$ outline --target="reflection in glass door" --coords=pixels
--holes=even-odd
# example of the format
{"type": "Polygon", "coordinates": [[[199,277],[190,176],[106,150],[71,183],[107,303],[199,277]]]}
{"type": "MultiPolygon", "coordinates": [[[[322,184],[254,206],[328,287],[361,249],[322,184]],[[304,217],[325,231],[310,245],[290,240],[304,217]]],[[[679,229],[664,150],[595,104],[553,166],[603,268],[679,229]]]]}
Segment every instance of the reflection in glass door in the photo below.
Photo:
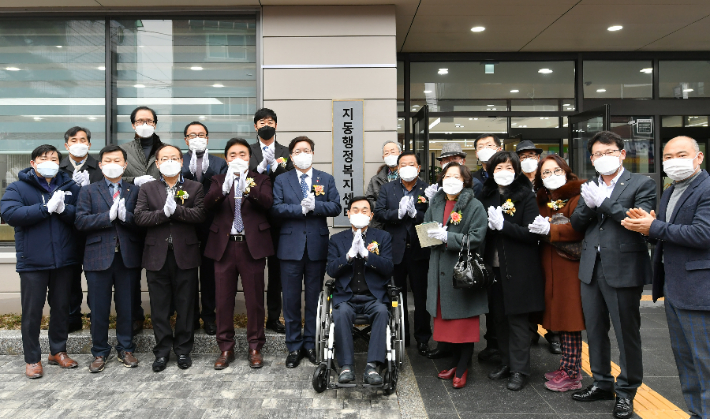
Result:
{"type": "Polygon", "coordinates": [[[578,175],[580,179],[589,179],[595,176],[595,170],[591,162],[589,153],[587,149],[587,143],[595,134],[601,131],[609,130],[609,105],[604,106],[587,111],[569,117],[569,137],[571,142],[570,151],[570,164],[574,173],[578,175]]]}
{"type": "Polygon", "coordinates": [[[432,179],[429,179],[428,154],[429,146],[429,128],[428,105],[424,105],[413,118],[413,142],[411,151],[414,151],[419,157],[421,164],[421,170],[420,177],[430,184],[432,179]]]}

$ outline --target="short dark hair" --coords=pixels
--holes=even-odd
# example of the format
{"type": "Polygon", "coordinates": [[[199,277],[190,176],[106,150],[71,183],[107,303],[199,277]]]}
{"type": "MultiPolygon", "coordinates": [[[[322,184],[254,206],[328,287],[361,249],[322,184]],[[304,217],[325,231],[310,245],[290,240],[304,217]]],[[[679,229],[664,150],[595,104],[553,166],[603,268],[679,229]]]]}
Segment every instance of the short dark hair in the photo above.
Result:
{"type": "Polygon", "coordinates": [[[619,150],[624,150],[624,142],[622,138],[617,134],[613,132],[609,131],[601,131],[597,133],[589,140],[587,145],[589,153],[591,154],[593,145],[598,142],[604,144],[615,144],[619,150]]]}
{"type": "Polygon", "coordinates": [[[123,155],[124,160],[127,161],[127,154],[125,150],[117,145],[113,144],[109,145],[108,145],[101,149],[99,153],[99,162],[101,162],[104,155],[104,154],[119,151],[121,151],[123,155]]]}
{"type": "Polygon", "coordinates": [[[566,161],[556,154],[551,154],[546,157],[539,162],[537,172],[536,172],[534,181],[535,189],[537,190],[541,189],[544,185],[542,181],[541,172],[543,164],[548,160],[552,160],[556,162],[561,169],[565,172],[567,182],[571,181],[578,180],[578,176],[573,173],[572,170],[566,162],[566,161]]]}
{"type": "Polygon", "coordinates": [[[477,144],[479,140],[484,139],[490,137],[492,137],[496,145],[499,147],[501,146],[501,141],[499,137],[497,135],[493,134],[480,134],[474,141],[474,150],[477,146],[477,144]]]}
{"type": "Polygon", "coordinates": [[[32,161],[36,160],[36,158],[44,155],[48,153],[55,152],[58,154],[58,158],[61,162],[62,155],[56,147],[52,145],[45,144],[39,146],[32,151],[31,156],[32,161]]]}
{"type": "Polygon", "coordinates": [[[230,138],[232,139],[228,140],[225,146],[224,153],[225,158],[227,157],[228,151],[231,147],[237,144],[238,144],[242,145],[246,147],[248,151],[249,157],[251,157],[251,153],[252,151],[249,143],[245,139],[239,138],[230,138]]]}
{"type": "Polygon", "coordinates": [[[78,134],[78,132],[82,131],[86,133],[88,142],[91,142],[91,133],[89,129],[77,126],[75,126],[66,131],[64,135],[65,143],[68,143],[68,140],[72,137],[78,134]]]}
{"type": "Polygon", "coordinates": [[[367,201],[371,212],[373,210],[373,206],[369,199],[365,196],[355,196],[349,201],[348,206],[348,211],[350,211],[352,207],[353,203],[361,201],[367,201]]]}
{"type": "Polygon", "coordinates": [[[259,120],[263,119],[268,118],[270,117],[276,124],[277,122],[277,117],[276,113],[272,110],[268,108],[263,108],[258,110],[257,110],[254,115],[254,124],[256,124],[259,120]]]}
{"type": "Polygon", "coordinates": [[[158,120],[156,112],[152,109],[146,106],[139,106],[133,110],[130,116],[131,123],[135,125],[135,120],[137,112],[141,110],[147,110],[151,112],[153,116],[154,123],[156,123],[157,125],[158,120]]]}
{"type": "Polygon", "coordinates": [[[289,154],[292,154],[296,144],[300,142],[308,142],[311,148],[311,151],[315,152],[315,145],[313,141],[314,140],[312,140],[306,136],[299,136],[295,138],[289,143],[288,150],[289,148],[289,154]]]}
{"type": "Polygon", "coordinates": [[[187,137],[187,131],[190,126],[194,125],[198,125],[202,126],[205,130],[206,135],[209,136],[209,132],[207,127],[202,123],[198,121],[193,121],[186,125],[184,129],[184,137],[187,137]]]}
{"type": "Polygon", "coordinates": [[[445,176],[449,169],[453,167],[458,167],[460,171],[461,175],[463,179],[463,187],[468,188],[472,187],[473,183],[473,177],[468,167],[457,162],[451,162],[442,170],[439,176],[438,183],[442,183],[445,176]]]}
{"type": "Polygon", "coordinates": [[[510,151],[499,151],[490,158],[486,164],[489,177],[493,178],[494,171],[497,165],[501,163],[509,162],[513,165],[516,177],[521,173],[521,168],[520,161],[518,156],[516,152],[510,151]]]}
{"type": "Polygon", "coordinates": [[[170,147],[174,148],[178,151],[180,158],[183,158],[183,154],[182,150],[178,147],[174,145],[163,143],[157,148],[156,152],[155,150],[156,161],[158,161],[158,157],[161,150],[170,147]]]}
{"type": "Polygon", "coordinates": [[[421,165],[421,163],[419,155],[413,151],[405,151],[401,153],[400,153],[397,160],[397,165],[399,165],[400,160],[402,157],[409,156],[415,156],[417,163],[417,165],[421,165]]]}

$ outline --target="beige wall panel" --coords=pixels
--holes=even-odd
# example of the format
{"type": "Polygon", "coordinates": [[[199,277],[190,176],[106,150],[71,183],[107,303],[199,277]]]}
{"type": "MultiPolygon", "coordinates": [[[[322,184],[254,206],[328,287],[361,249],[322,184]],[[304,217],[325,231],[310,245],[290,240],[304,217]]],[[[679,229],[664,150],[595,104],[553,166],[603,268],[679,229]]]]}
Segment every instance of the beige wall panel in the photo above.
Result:
{"type": "Polygon", "coordinates": [[[276,36],[352,36],[395,35],[395,6],[391,5],[381,6],[263,6],[263,37],[276,36]]]}
{"type": "Polygon", "coordinates": [[[4,8],[17,7],[27,8],[40,7],[42,8],[47,7],[101,7],[101,4],[93,0],[2,0],[0,3],[0,9],[4,8]]]}
{"type": "Polygon", "coordinates": [[[385,100],[365,100],[363,114],[365,131],[389,131],[397,129],[397,103],[396,99],[389,99],[385,100]]]}
{"type": "Polygon", "coordinates": [[[265,37],[263,46],[264,65],[312,65],[363,64],[367,65],[374,64],[396,64],[396,40],[394,36],[371,36],[369,37],[265,37]]]}
{"type": "Polygon", "coordinates": [[[300,136],[306,136],[314,141],[315,147],[314,164],[324,163],[328,164],[332,163],[332,136],[330,131],[322,131],[316,132],[306,131],[294,132],[290,131],[286,132],[279,130],[277,136],[279,143],[287,146],[293,138],[300,136]]]}
{"type": "Polygon", "coordinates": [[[366,191],[369,184],[371,178],[376,175],[379,168],[385,163],[382,162],[378,162],[380,163],[365,163],[365,174],[364,178],[365,182],[364,187],[364,191],[366,191]]]}
{"type": "Polygon", "coordinates": [[[396,68],[342,68],[338,69],[264,69],[264,100],[287,99],[386,99],[396,99],[397,80],[396,75],[396,68]]]}
{"type": "Polygon", "coordinates": [[[397,135],[396,131],[385,131],[381,132],[365,132],[364,139],[364,161],[368,163],[377,163],[381,164],[383,162],[382,157],[381,147],[384,142],[388,140],[392,140],[397,141],[397,135]]]}
{"type": "MultiPolygon", "coordinates": [[[[330,131],[332,127],[332,100],[264,100],[264,107],[274,110],[278,117],[278,123],[277,138],[280,132],[330,131]]],[[[279,142],[283,144],[288,144],[288,142],[279,138],[279,142]]]]}

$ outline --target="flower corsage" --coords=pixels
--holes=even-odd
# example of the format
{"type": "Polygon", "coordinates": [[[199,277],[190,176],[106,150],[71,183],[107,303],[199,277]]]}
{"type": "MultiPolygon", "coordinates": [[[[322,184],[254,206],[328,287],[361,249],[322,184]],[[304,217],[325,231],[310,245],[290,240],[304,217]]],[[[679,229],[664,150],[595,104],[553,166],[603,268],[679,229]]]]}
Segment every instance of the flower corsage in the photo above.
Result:
{"type": "Polygon", "coordinates": [[[287,164],[287,158],[281,157],[280,158],[276,160],[276,163],[283,168],[285,168],[287,164]]]}
{"type": "Polygon", "coordinates": [[[378,242],[374,241],[368,245],[367,248],[368,251],[377,255],[379,255],[379,246],[378,242]]]}
{"type": "Polygon", "coordinates": [[[512,200],[511,199],[507,199],[505,203],[501,206],[504,213],[508,215],[512,216],[515,214],[516,210],[515,206],[512,200]]]}
{"type": "Polygon", "coordinates": [[[548,207],[556,211],[560,210],[561,209],[567,204],[568,200],[557,199],[559,200],[552,201],[548,203],[547,204],[548,207]]]}
{"type": "Polygon", "coordinates": [[[461,211],[452,211],[450,214],[450,220],[451,224],[456,225],[458,225],[462,220],[462,215],[461,211]]]}
{"type": "Polygon", "coordinates": [[[417,200],[417,204],[423,204],[427,202],[425,196],[422,196],[420,195],[417,200]]]}
{"type": "Polygon", "coordinates": [[[181,189],[177,191],[175,197],[180,199],[182,204],[184,205],[185,199],[189,199],[189,195],[187,191],[181,189]]]}
{"type": "Polygon", "coordinates": [[[248,177],[245,180],[246,187],[245,188],[244,193],[247,194],[250,192],[251,188],[256,186],[256,184],[253,178],[248,177]]]}
{"type": "Polygon", "coordinates": [[[323,185],[313,185],[313,189],[315,196],[323,195],[325,194],[323,185]]]}

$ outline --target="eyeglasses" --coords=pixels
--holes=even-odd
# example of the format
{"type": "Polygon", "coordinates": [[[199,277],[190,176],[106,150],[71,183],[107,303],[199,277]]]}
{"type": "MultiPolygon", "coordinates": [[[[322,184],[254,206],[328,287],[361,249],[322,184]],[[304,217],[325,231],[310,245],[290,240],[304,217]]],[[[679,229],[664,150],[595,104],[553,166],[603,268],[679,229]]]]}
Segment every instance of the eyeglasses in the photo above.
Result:
{"type": "Polygon", "coordinates": [[[295,155],[300,155],[301,153],[312,154],[312,151],[308,149],[309,150],[295,150],[291,153],[295,155]]]}
{"type": "Polygon", "coordinates": [[[482,150],[486,148],[494,150],[497,150],[498,148],[498,146],[496,145],[482,145],[478,147],[477,150],[478,151],[482,150]]]}
{"type": "Polygon", "coordinates": [[[203,139],[207,137],[208,136],[204,133],[194,134],[196,133],[191,133],[186,136],[187,138],[192,139],[197,138],[195,137],[203,138],[203,139]]]}
{"type": "Polygon", "coordinates": [[[602,153],[603,152],[597,152],[592,154],[592,157],[595,159],[602,158],[600,157],[607,156],[616,156],[614,155],[622,150],[608,150],[602,153]]]}
{"type": "Polygon", "coordinates": [[[136,120],[135,121],[135,125],[142,125],[144,124],[153,125],[155,124],[154,120],[150,119],[138,119],[136,120]]]}
{"type": "Polygon", "coordinates": [[[560,176],[565,174],[565,171],[561,168],[558,167],[553,170],[555,171],[546,170],[541,173],[541,176],[543,179],[548,177],[552,175],[552,174],[560,176]]]}

